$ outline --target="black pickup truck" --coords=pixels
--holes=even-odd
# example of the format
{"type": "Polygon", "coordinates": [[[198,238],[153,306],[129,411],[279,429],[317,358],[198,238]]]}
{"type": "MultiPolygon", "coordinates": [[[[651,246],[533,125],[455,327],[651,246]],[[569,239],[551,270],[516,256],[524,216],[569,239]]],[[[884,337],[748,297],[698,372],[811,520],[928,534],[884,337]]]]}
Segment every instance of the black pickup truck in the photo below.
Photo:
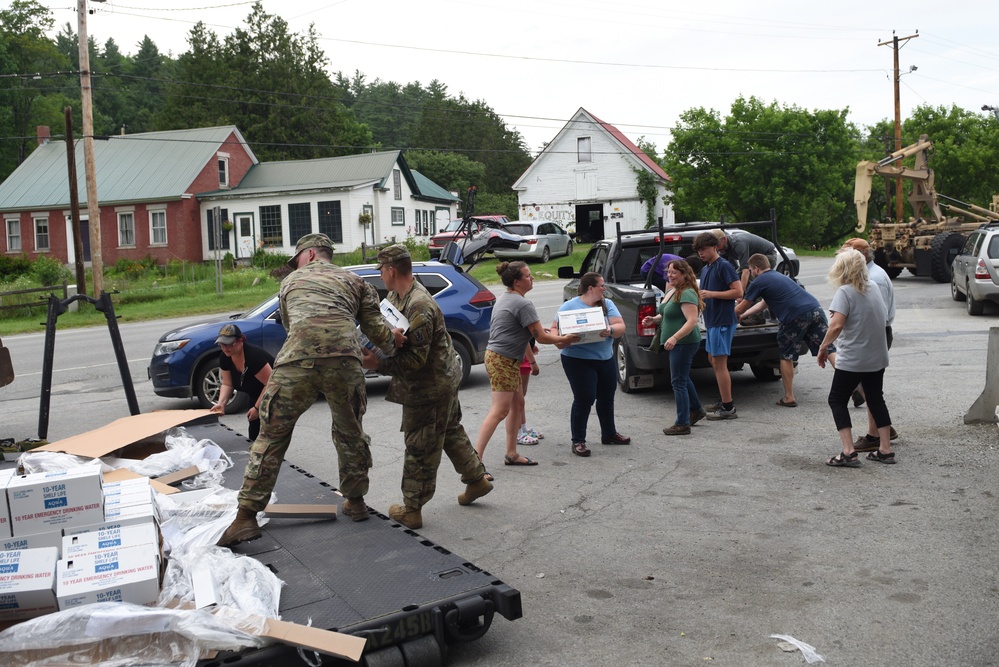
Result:
{"type": "MultiPolygon", "coordinates": [[[[694,238],[702,232],[719,228],[732,231],[730,226],[719,223],[697,223],[688,225],[636,231],[617,231],[617,238],[595,241],[577,273],[570,267],[560,267],[558,277],[571,279],[562,292],[564,301],[577,296],[579,277],[591,271],[600,273],[604,278],[607,298],[611,299],[620,311],[626,324],[626,334],[615,343],[614,350],[620,388],[627,393],[669,383],[668,352],[648,350],[656,328],[641,326],[642,318],[655,314],[662,292],[641,274],[641,267],[648,259],[667,253],[685,257],[695,254],[692,246],[694,238]]],[[[761,324],[739,325],[734,338],[729,363],[730,370],[738,371],[748,364],[755,377],[761,380],[774,381],[779,379],[779,356],[776,339],[779,324],[768,315],[761,324]]],[[[786,249],[775,242],[781,259],[777,269],[794,277],[797,272],[797,260],[787,254],[786,249]]],[[[776,238],[776,223],[771,221],[740,223],[739,227],[769,226],[767,237],[776,238]]],[[[710,367],[703,341],[693,363],[694,368],[710,367]]]]}

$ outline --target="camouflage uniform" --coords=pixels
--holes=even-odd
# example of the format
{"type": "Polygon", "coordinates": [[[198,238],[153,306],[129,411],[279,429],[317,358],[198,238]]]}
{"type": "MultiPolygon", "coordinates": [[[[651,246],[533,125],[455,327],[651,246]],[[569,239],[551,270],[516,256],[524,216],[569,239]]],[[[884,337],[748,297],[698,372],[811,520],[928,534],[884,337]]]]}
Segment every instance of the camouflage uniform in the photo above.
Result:
{"type": "Polygon", "coordinates": [[[434,496],[438,469],[443,450],[466,485],[481,480],[486,470],[475,452],[463,426],[458,390],[462,378],[460,366],[440,308],[434,299],[418,281],[414,280],[410,289],[404,295],[389,291],[388,300],[409,319],[406,345],[392,357],[379,361],[378,371],[393,376],[385,399],[403,405],[402,429],[406,446],[403,471],[402,490],[406,507],[418,510],[434,496]]]}
{"type": "Polygon", "coordinates": [[[320,392],[325,395],[333,419],[332,436],[338,455],[341,493],[348,498],[362,498],[368,491],[368,471],[372,464],[368,438],[361,425],[367,402],[355,319],[360,322],[361,329],[370,340],[386,353],[394,351],[394,338],[381,315],[377,291],[357,275],[325,261],[314,261],[294,271],[283,280],[280,291],[280,311],[288,336],[276,359],[274,369],[261,401],[261,434],[251,447],[239,499],[240,507],[261,511],[267,505],[298,418],[311,406],[320,392]]]}

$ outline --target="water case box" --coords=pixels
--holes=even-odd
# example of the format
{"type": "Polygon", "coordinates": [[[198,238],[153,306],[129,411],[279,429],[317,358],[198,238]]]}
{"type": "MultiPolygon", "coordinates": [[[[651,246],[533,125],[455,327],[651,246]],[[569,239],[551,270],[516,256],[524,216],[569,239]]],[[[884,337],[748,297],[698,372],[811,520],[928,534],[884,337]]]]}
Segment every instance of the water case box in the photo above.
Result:
{"type": "Polygon", "coordinates": [[[56,563],[56,598],[59,609],[64,610],[82,605],[100,602],[117,601],[143,605],[155,604],[159,594],[159,571],[156,552],[151,549],[109,549],[71,559],[63,558],[56,563]]]}
{"type": "Polygon", "coordinates": [[[602,308],[594,307],[559,312],[559,332],[563,335],[576,334],[580,336],[580,340],[575,344],[596,342],[601,340],[600,333],[608,327],[602,308]]]}
{"type": "Polygon", "coordinates": [[[11,528],[10,515],[5,490],[8,483],[15,475],[15,469],[7,469],[5,470],[0,470],[0,539],[12,537],[13,534],[11,528]]]}
{"type": "Polygon", "coordinates": [[[159,535],[155,525],[148,523],[133,525],[107,525],[92,531],[65,535],[62,541],[62,559],[66,560],[97,553],[106,550],[144,549],[159,554],[159,535]]]}
{"type": "Polygon", "coordinates": [[[115,523],[123,525],[131,525],[145,523],[158,525],[159,519],[155,504],[150,504],[118,507],[112,507],[106,508],[103,519],[103,523],[115,523]]]}
{"type": "Polygon", "coordinates": [[[100,466],[91,465],[62,471],[47,472],[16,476],[8,482],[6,492],[10,511],[12,536],[29,535],[72,526],[96,523],[104,520],[102,477],[100,466]]]}
{"type": "Polygon", "coordinates": [[[125,506],[153,503],[153,490],[148,477],[138,477],[138,478],[104,482],[103,487],[105,507],[112,506],[125,506]]]}
{"type": "Polygon", "coordinates": [[[32,618],[57,611],[56,597],[54,591],[56,562],[58,558],[58,550],[52,547],[0,552],[0,621],[17,620],[32,618]]]}
{"type": "Polygon", "coordinates": [[[61,550],[63,535],[61,530],[58,529],[30,535],[11,537],[0,540],[0,551],[11,551],[31,549],[47,548],[45,547],[55,548],[57,552],[57,557],[61,557],[61,550]]]}

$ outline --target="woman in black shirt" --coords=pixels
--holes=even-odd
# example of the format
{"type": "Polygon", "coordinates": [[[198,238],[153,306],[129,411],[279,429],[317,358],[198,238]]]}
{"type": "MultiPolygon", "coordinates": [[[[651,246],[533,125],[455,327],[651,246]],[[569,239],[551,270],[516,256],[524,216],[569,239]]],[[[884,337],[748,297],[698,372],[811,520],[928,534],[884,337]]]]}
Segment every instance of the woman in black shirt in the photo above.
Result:
{"type": "Polygon", "coordinates": [[[246,337],[235,324],[226,324],[220,330],[216,342],[221,348],[219,363],[222,381],[218,401],[212,406],[211,411],[222,415],[234,391],[238,390],[246,393],[250,401],[250,407],[247,413],[249,425],[249,439],[254,442],[260,431],[259,404],[262,393],[271,375],[274,358],[263,349],[246,342],[246,337]]]}

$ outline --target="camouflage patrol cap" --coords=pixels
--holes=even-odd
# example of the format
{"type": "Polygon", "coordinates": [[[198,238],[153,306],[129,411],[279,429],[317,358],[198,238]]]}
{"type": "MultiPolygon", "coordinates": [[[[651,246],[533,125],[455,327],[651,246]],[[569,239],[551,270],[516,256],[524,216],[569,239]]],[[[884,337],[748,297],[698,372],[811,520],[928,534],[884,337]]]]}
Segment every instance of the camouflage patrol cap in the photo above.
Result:
{"type": "Polygon", "coordinates": [[[320,233],[313,233],[301,237],[296,245],[295,252],[287,264],[293,269],[297,268],[297,256],[304,250],[311,248],[328,248],[332,253],[333,249],[332,242],[327,235],[320,233]]]}
{"type": "Polygon", "coordinates": [[[224,324],[221,328],[215,342],[218,344],[231,345],[238,339],[242,338],[242,333],[238,326],[234,324],[224,324]]]}
{"type": "Polygon", "coordinates": [[[393,244],[382,249],[378,252],[376,260],[379,267],[405,259],[411,259],[411,255],[405,245],[401,244],[393,244]]]}

